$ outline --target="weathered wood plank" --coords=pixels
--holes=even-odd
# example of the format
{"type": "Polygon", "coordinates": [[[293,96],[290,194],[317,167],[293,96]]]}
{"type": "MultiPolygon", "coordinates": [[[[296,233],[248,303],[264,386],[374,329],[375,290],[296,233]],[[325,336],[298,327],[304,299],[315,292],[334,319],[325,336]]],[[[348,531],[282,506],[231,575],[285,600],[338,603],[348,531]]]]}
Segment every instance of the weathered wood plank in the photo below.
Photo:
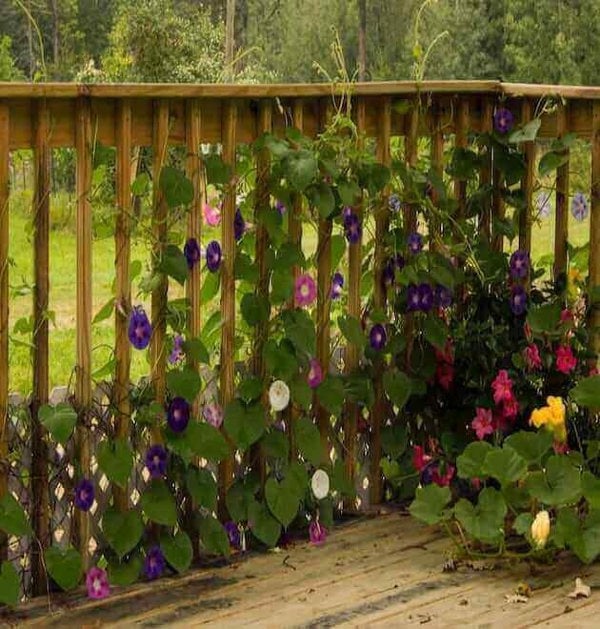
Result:
{"type": "MultiPolygon", "coordinates": [[[[479,231],[481,236],[486,239],[488,243],[491,241],[492,201],[490,197],[490,202],[485,205],[479,217],[479,231]]],[[[483,162],[480,175],[480,181],[482,186],[492,186],[492,149],[488,146],[483,157],[483,162]]],[[[482,130],[486,133],[491,133],[493,128],[493,100],[488,97],[484,98],[482,118],[482,130]]]]}
{"type": "MultiPolygon", "coordinates": [[[[566,163],[559,167],[556,174],[556,198],[554,256],[554,262],[553,269],[555,281],[565,274],[567,269],[568,212],[569,192],[569,173],[570,163],[568,159],[569,151],[567,148],[564,153],[567,157],[566,163]]],[[[567,116],[568,112],[566,103],[559,107],[557,117],[557,134],[559,138],[565,135],[569,130],[567,116]]]]}
{"type": "MultiPolygon", "coordinates": [[[[526,207],[520,212],[519,219],[519,249],[524,251],[531,252],[532,224],[532,200],[533,188],[535,180],[536,152],[536,146],[535,142],[526,142],[524,145],[525,173],[521,183],[523,191],[523,200],[526,207]]],[[[521,123],[526,124],[532,119],[533,113],[533,103],[528,99],[523,101],[521,109],[521,123]]]]}
{"type": "MultiPolygon", "coordinates": [[[[594,129],[591,148],[592,155],[591,174],[591,200],[590,223],[589,256],[589,291],[600,288],[600,102],[593,105],[594,129]]],[[[588,322],[588,327],[590,334],[590,348],[596,355],[592,361],[592,366],[597,365],[600,348],[600,303],[596,303],[590,310],[588,322]]]]}

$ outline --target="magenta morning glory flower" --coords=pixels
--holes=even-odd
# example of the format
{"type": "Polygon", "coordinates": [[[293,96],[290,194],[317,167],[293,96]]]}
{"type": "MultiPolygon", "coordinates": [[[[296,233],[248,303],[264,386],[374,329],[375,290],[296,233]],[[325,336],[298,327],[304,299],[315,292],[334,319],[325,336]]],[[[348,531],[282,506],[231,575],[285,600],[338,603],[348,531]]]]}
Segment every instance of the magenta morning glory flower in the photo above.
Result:
{"type": "Polygon", "coordinates": [[[337,299],[341,296],[344,283],[344,279],[342,273],[336,272],[333,276],[331,285],[330,296],[333,300],[337,299]]]}
{"type": "Polygon", "coordinates": [[[327,529],[319,523],[318,519],[310,521],[309,528],[309,538],[311,542],[316,545],[321,545],[326,541],[327,535],[327,529]]]}
{"type": "Polygon", "coordinates": [[[423,241],[422,237],[419,233],[415,232],[409,235],[407,240],[408,250],[413,254],[417,254],[421,252],[423,248],[423,241]]]}
{"type": "Polygon", "coordinates": [[[152,327],[144,310],[140,305],[132,309],[130,316],[128,330],[128,337],[131,343],[135,348],[140,350],[144,349],[149,345],[152,332],[152,327]]]}
{"type": "Polygon", "coordinates": [[[145,460],[145,464],[152,478],[160,478],[165,475],[167,466],[167,451],[161,444],[156,444],[147,449],[145,460]]]}
{"type": "Polygon", "coordinates": [[[285,213],[287,209],[285,205],[282,201],[278,200],[277,200],[275,204],[275,208],[279,213],[282,217],[285,213]]]}
{"type": "Polygon", "coordinates": [[[79,509],[86,512],[90,510],[94,502],[95,496],[95,491],[94,484],[88,479],[83,478],[76,486],[74,492],[74,504],[79,509]]]}
{"type": "Polygon", "coordinates": [[[571,212],[574,218],[578,221],[582,221],[586,219],[589,212],[589,207],[585,196],[582,192],[577,192],[573,197],[571,205],[571,212]]]}
{"type": "Polygon", "coordinates": [[[183,348],[184,339],[182,335],[178,334],[173,338],[173,347],[169,356],[168,361],[171,364],[176,364],[184,359],[185,355],[183,348]]]}
{"type": "Polygon", "coordinates": [[[89,598],[96,599],[102,599],[107,597],[110,593],[110,588],[106,571],[97,567],[91,567],[86,574],[86,587],[89,598]]]}
{"type": "Polygon", "coordinates": [[[496,130],[499,134],[505,134],[511,131],[513,127],[514,123],[514,117],[511,111],[505,108],[499,108],[494,115],[494,126],[496,130]]]}
{"type": "Polygon", "coordinates": [[[201,257],[201,252],[199,244],[195,238],[191,238],[186,241],[184,248],[184,254],[186,258],[189,270],[191,269],[197,264],[201,257]]]}
{"type": "Polygon", "coordinates": [[[222,407],[218,403],[212,402],[213,403],[206,404],[203,409],[203,416],[206,422],[212,426],[219,429],[223,422],[224,417],[224,413],[222,407]]]}
{"type": "Polygon", "coordinates": [[[398,213],[400,211],[401,207],[401,201],[398,195],[396,194],[391,194],[389,197],[388,202],[388,206],[390,211],[394,213],[398,213]]]}
{"type": "Polygon", "coordinates": [[[387,335],[385,327],[381,324],[377,324],[373,325],[369,333],[369,340],[371,348],[378,351],[385,347],[387,340],[387,335]]]}
{"type": "Polygon", "coordinates": [[[238,207],[235,214],[234,221],[234,232],[235,240],[238,241],[242,238],[246,230],[246,224],[240,208],[238,207]]]}
{"type": "Polygon", "coordinates": [[[167,422],[172,431],[176,433],[183,432],[187,427],[190,417],[190,407],[188,402],[182,397],[174,397],[170,403],[167,412],[167,422]]]}
{"type": "Polygon", "coordinates": [[[309,306],[314,302],[317,296],[317,290],[316,283],[310,275],[306,274],[302,274],[295,280],[295,303],[299,306],[309,306]]]}
{"type": "Polygon", "coordinates": [[[165,569],[166,563],[163,553],[159,546],[154,546],[147,552],[144,563],[143,572],[147,579],[152,580],[156,579],[161,576],[165,569]]]}
{"type": "Polygon", "coordinates": [[[424,312],[428,312],[433,306],[434,300],[434,296],[433,291],[430,285],[426,283],[421,283],[418,287],[419,298],[420,302],[420,309],[424,312]]]}
{"type": "Polygon", "coordinates": [[[522,315],[525,311],[527,307],[527,294],[524,288],[520,285],[514,285],[511,290],[510,302],[510,306],[513,313],[517,316],[522,315]]]}
{"type": "Polygon", "coordinates": [[[240,537],[240,532],[236,523],[232,521],[228,521],[223,525],[229,541],[230,546],[234,548],[239,548],[241,540],[240,537]]]}
{"type": "Polygon", "coordinates": [[[530,260],[528,252],[522,250],[518,250],[513,252],[510,258],[509,264],[510,270],[510,274],[513,279],[523,279],[528,276],[530,268],[530,260]]]}
{"type": "Polygon", "coordinates": [[[354,244],[358,243],[361,237],[362,233],[362,226],[359,218],[357,214],[353,212],[344,217],[344,229],[346,238],[350,244],[354,244]]]}
{"type": "Polygon", "coordinates": [[[451,290],[445,286],[441,285],[437,285],[435,288],[434,300],[437,306],[444,309],[450,307],[452,303],[453,299],[453,294],[451,290]]]}
{"type": "Polygon", "coordinates": [[[222,255],[222,251],[219,242],[215,241],[211,241],[207,246],[206,251],[206,259],[207,267],[210,272],[214,272],[218,271],[221,263],[222,255]]]}
{"type": "Polygon", "coordinates": [[[320,362],[315,358],[311,358],[309,365],[309,371],[307,376],[307,380],[308,384],[311,388],[315,388],[319,386],[323,379],[323,371],[320,362]]]}

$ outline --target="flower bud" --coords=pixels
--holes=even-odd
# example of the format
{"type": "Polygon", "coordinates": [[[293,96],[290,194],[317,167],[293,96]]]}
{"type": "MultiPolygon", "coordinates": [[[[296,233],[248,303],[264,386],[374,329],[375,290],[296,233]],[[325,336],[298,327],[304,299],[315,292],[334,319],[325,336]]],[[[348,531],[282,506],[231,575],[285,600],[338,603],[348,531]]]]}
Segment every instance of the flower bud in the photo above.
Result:
{"type": "Polygon", "coordinates": [[[544,547],[550,534],[550,519],[548,511],[544,510],[539,512],[538,512],[531,526],[531,536],[534,543],[537,548],[540,549],[544,547]]]}

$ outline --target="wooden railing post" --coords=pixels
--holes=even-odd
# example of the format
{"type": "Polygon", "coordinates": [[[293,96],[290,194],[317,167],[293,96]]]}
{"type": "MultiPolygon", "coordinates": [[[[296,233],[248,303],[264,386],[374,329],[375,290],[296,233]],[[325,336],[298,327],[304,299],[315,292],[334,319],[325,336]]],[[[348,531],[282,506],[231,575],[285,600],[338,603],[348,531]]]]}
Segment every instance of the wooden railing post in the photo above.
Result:
{"type": "MultiPolygon", "coordinates": [[[[117,146],[116,159],[116,200],[117,210],[115,234],[116,305],[115,312],[115,380],[114,384],[115,432],[117,438],[127,441],[130,435],[130,420],[131,408],[129,399],[131,352],[128,334],[128,314],[131,309],[130,261],[131,233],[131,174],[132,144],[131,125],[132,121],[131,102],[127,99],[122,99],[117,102],[117,116],[115,128],[117,146]]],[[[114,506],[121,511],[127,511],[129,503],[128,486],[121,488],[114,484],[113,489],[114,506]]]]}
{"type": "MultiPolygon", "coordinates": [[[[10,129],[9,108],[5,102],[0,101],[0,136],[5,139],[0,145],[0,498],[6,494],[8,487],[8,474],[9,470],[8,455],[8,404],[9,382],[9,351],[8,347],[9,333],[9,269],[8,265],[9,229],[9,163],[10,159],[9,146],[10,129]]],[[[0,560],[4,560],[6,556],[6,534],[0,533],[0,560]]]]}
{"type": "MultiPolygon", "coordinates": [[[[468,145],[469,109],[469,103],[463,95],[458,101],[455,119],[455,147],[458,148],[466,149],[468,145]]],[[[459,221],[465,218],[467,191],[467,181],[457,178],[454,182],[454,191],[455,197],[458,203],[457,213],[456,217],[459,221]]]]}
{"type": "MultiPolygon", "coordinates": [[[[487,201],[479,217],[479,235],[489,243],[491,243],[492,204],[492,192],[488,203],[487,201]]],[[[483,164],[481,168],[480,181],[482,186],[492,186],[492,147],[488,145],[483,156],[483,164]]],[[[492,133],[493,127],[493,100],[489,97],[484,97],[482,105],[482,132],[488,134],[492,133]]]]}
{"type": "MultiPolygon", "coordinates": [[[[383,496],[382,474],[380,463],[382,449],[381,444],[381,430],[385,415],[387,403],[383,386],[383,365],[378,365],[373,382],[375,400],[371,416],[370,471],[370,500],[371,506],[380,503],[383,496]]],[[[387,200],[385,197],[375,216],[374,288],[373,307],[378,310],[385,309],[386,295],[383,279],[383,273],[385,262],[385,239],[389,226],[389,210],[387,200]]],[[[381,102],[378,119],[377,152],[377,158],[379,162],[389,167],[391,163],[390,141],[391,137],[391,98],[386,96],[381,102]]]]}
{"type": "MultiPolygon", "coordinates": [[[[166,200],[160,186],[160,178],[162,169],[167,159],[169,130],[169,104],[167,100],[162,99],[154,102],[153,135],[153,210],[152,225],[154,241],[154,249],[153,253],[156,260],[161,259],[167,244],[168,234],[168,208],[166,200]]],[[[150,345],[151,378],[154,387],[155,401],[163,407],[166,403],[166,313],[168,297],[168,277],[163,273],[151,294],[151,309],[153,330],[150,345]]],[[[155,443],[161,443],[162,438],[159,426],[152,426],[152,438],[155,443]]]]}
{"type": "Polygon", "coordinates": [[[33,218],[34,235],[33,348],[33,392],[31,404],[32,429],[31,434],[32,469],[32,522],[34,533],[38,543],[32,545],[32,589],[34,594],[41,594],[46,590],[47,582],[43,553],[50,543],[50,527],[48,469],[49,455],[46,439],[46,430],[39,421],[38,414],[39,408],[48,402],[49,390],[49,336],[48,315],[49,293],[49,231],[50,209],[50,170],[51,158],[49,144],[49,114],[46,101],[41,99],[37,104],[35,116],[33,123],[35,131],[35,180],[33,218]]]}
{"type": "MultiPolygon", "coordinates": [[[[565,276],[567,269],[568,214],[569,188],[569,169],[570,165],[568,160],[569,150],[565,149],[563,154],[567,155],[567,161],[557,169],[556,180],[556,212],[554,254],[554,280],[556,281],[565,276]]],[[[562,103],[557,112],[557,135],[560,139],[568,132],[567,105],[562,103]]]]}
{"type": "MultiPolygon", "coordinates": [[[[589,253],[589,291],[594,290],[598,291],[600,286],[600,101],[593,101],[591,148],[592,152],[591,177],[591,201],[590,224],[589,253]]],[[[593,366],[597,366],[600,353],[600,304],[596,303],[590,309],[588,321],[588,327],[590,335],[590,349],[595,355],[590,362],[593,366]]]]}
{"type": "MultiPolygon", "coordinates": [[[[431,161],[432,169],[440,182],[442,181],[443,169],[444,135],[442,125],[442,113],[438,102],[434,107],[432,114],[431,155],[431,161]]],[[[438,247],[438,241],[441,237],[442,227],[439,216],[433,215],[429,222],[430,250],[435,251],[438,247]]],[[[439,191],[434,187],[432,194],[432,203],[439,212],[439,191]]]]}
{"type": "MultiPolygon", "coordinates": [[[[270,274],[267,265],[267,249],[269,245],[269,237],[264,221],[263,212],[269,211],[270,199],[269,179],[270,175],[270,160],[269,151],[265,148],[256,156],[256,183],[254,213],[254,221],[257,226],[256,231],[255,258],[258,274],[258,280],[256,288],[257,296],[268,303],[270,274]]],[[[252,362],[252,374],[264,382],[265,374],[265,367],[263,350],[268,334],[269,323],[268,318],[255,326],[252,362]]],[[[264,133],[270,133],[272,129],[272,104],[270,100],[262,100],[259,105],[257,132],[259,136],[264,133]]],[[[260,442],[252,446],[250,454],[251,464],[258,472],[262,488],[266,480],[266,466],[260,442]]],[[[266,409],[266,396],[262,397],[266,409]]]]}
{"type": "MultiPolygon", "coordinates": [[[[92,181],[92,145],[91,122],[91,104],[89,98],[81,97],[77,100],[76,113],[76,146],[77,156],[76,179],[77,207],[76,230],[77,277],[76,286],[76,336],[77,360],[75,401],[79,417],[76,432],[76,443],[77,461],[82,478],[89,478],[91,459],[89,432],[89,415],[92,399],[91,358],[92,284],[92,219],[90,198],[92,181]]],[[[89,553],[90,521],[88,512],[76,509],[74,537],[76,545],[81,553],[83,568],[87,570],[90,559],[89,553]]]]}
{"type": "MultiPolygon", "coordinates": [[[[223,160],[232,168],[232,177],[224,197],[221,223],[222,229],[222,238],[223,260],[221,267],[221,317],[222,321],[221,334],[220,369],[220,401],[223,409],[233,400],[235,391],[234,375],[235,351],[235,282],[234,269],[236,250],[234,223],[236,208],[236,186],[235,181],[236,145],[237,103],[233,100],[227,100],[223,106],[222,128],[223,160]]],[[[221,461],[219,468],[219,511],[222,518],[227,517],[225,497],[233,480],[234,466],[233,454],[221,461]]]]}
{"type": "MultiPolygon", "coordinates": [[[[531,253],[532,224],[532,198],[535,174],[536,148],[536,143],[533,141],[524,143],[525,171],[522,181],[524,207],[519,216],[519,249],[531,253]]],[[[532,103],[528,98],[522,101],[521,120],[523,126],[532,120],[532,103]]]]}

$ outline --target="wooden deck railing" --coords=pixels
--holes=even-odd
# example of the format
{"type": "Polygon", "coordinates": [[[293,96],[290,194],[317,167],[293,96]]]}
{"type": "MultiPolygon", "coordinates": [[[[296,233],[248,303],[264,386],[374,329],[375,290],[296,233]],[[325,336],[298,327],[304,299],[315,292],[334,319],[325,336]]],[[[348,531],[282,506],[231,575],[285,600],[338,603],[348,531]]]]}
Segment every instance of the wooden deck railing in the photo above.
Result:
{"type": "MultiPolygon", "coordinates": [[[[77,333],[75,405],[80,417],[76,437],[76,458],[82,471],[89,470],[92,456],[87,418],[92,400],[91,353],[92,290],[92,206],[90,201],[93,142],[116,147],[116,303],[123,307],[115,310],[115,380],[116,434],[125,438],[130,428],[128,389],[131,360],[125,313],[130,307],[131,156],[136,147],[153,146],[153,174],[157,180],[169,145],[184,145],[187,150],[186,171],[196,191],[188,221],[188,236],[200,239],[201,209],[206,197],[200,143],[221,143],[224,162],[235,163],[237,145],[252,141],[268,129],[277,133],[292,124],[311,136],[322,130],[331,96],[348,86],[314,85],[97,85],[0,83],[0,438],[0,495],[7,491],[9,372],[9,171],[10,151],[32,148],[35,156],[34,227],[33,379],[30,406],[32,422],[31,518],[38,544],[32,546],[32,573],[38,592],[45,580],[41,550],[50,543],[47,438],[36,412],[49,398],[48,300],[51,288],[49,268],[50,156],[55,147],[76,147],[77,220],[76,317],[77,333]]],[[[376,140],[378,160],[389,165],[392,137],[405,136],[405,161],[414,166],[419,156],[419,137],[430,137],[432,167],[442,172],[444,143],[453,137],[457,146],[468,146],[470,131],[492,130],[493,111],[501,102],[525,122],[531,119],[545,96],[559,96],[561,106],[543,116],[538,138],[557,138],[570,131],[591,142],[591,201],[589,286],[600,286],[600,88],[509,84],[491,81],[471,82],[371,83],[351,86],[358,128],[376,140]],[[397,99],[420,100],[425,106],[403,113],[393,105],[397,99]]],[[[225,253],[221,273],[221,308],[222,320],[220,386],[221,404],[227,404],[234,396],[234,362],[235,294],[233,221],[236,208],[236,189],[231,185],[223,201],[221,244],[225,253]]],[[[325,366],[330,354],[328,288],[331,276],[331,222],[320,221],[317,250],[318,272],[317,355],[325,366]]],[[[152,292],[152,317],[155,328],[151,349],[151,373],[159,403],[164,401],[166,368],[164,315],[168,288],[165,278],[152,292]]],[[[569,161],[558,168],[556,179],[556,229],[554,249],[554,274],[561,274],[567,269],[569,161]]],[[[370,488],[372,502],[381,498],[380,435],[385,409],[380,373],[374,382],[376,401],[370,417],[372,426],[370,488]]],[[[357,408],[350,403],[345,414],[345,469],[351,478],[355,475],[357,408]]],[[[193,334],[199,334],[203,306],[200,299],[200,266],[191,272],[186,288],[191,307],[188,324],[193,334]]],[[[360,243],[349,254],[349,314],[360,316],[360,243]]],[[[166,205],[158,186],[154,187],[153,224],[157,253],[166,245],[166,205]]],[[[497,193],[480,218],[480,228],[501,249],[504,237],[493,233],[493,217],[502,217],[503,201],[497,193]]],[[[532,204],[536,147],[532,141],[526,147],[526,172],[522,184],[528,207],[532,204]]],[[[256,210],[270,201],[264,155],[258,155],[256,210]]],[[[386,213],[379,213],[376,222],[375,270],[383,269],[383,237],[389,227],[386,213]]],[[[89,515],[79,511],[74,534],[84,558],[88,556],[89,515]]],[[[266,235],[259,229],[256,242],[259,292],[267,290],[262,265],[266,235]]],[[[298,200],[290,211],[289,234],[295,243],[302,239],[298,200]]],[[[531,249],[531,215],[525,213],[519,227],[519,247],[531,249]]],[[[254,371],[259,376],[264,369],[260,349],[266,330],[256,329],[254,371]]],[[[218,481],[223,492],[233,478],[232,460],[221,463],[218,481]]],[[[318,410],[317,418],[326,452],[329,415],[318,410]]],[[[498,175],[489,156],[481,174],[482,181],[492,183],[498,175]]],[[[380,278],[375,278],[374,306],[383,306],[386,296],[380,278]]],[[[455,181],[454,192],[461,208],[467,195],[464,182],[455,181]]],[[[124,491],[114,487],[114,503],[123,510],[129,499],[124,491]]],[[[353,370],[359,358],[352,349],[346,355],[346,369],[353,370]]],[[[592,313],[591,330],[600,327],[598,308],[592,313]]],[[[600,338],[594,333],[593,349],[600,352],[600,338]]],[[[416,221],[415,209],[408,208],[408,222],[416,221]]],[[[433,233],[441,227],[433,224],[428,227],[433,233]]]]}

